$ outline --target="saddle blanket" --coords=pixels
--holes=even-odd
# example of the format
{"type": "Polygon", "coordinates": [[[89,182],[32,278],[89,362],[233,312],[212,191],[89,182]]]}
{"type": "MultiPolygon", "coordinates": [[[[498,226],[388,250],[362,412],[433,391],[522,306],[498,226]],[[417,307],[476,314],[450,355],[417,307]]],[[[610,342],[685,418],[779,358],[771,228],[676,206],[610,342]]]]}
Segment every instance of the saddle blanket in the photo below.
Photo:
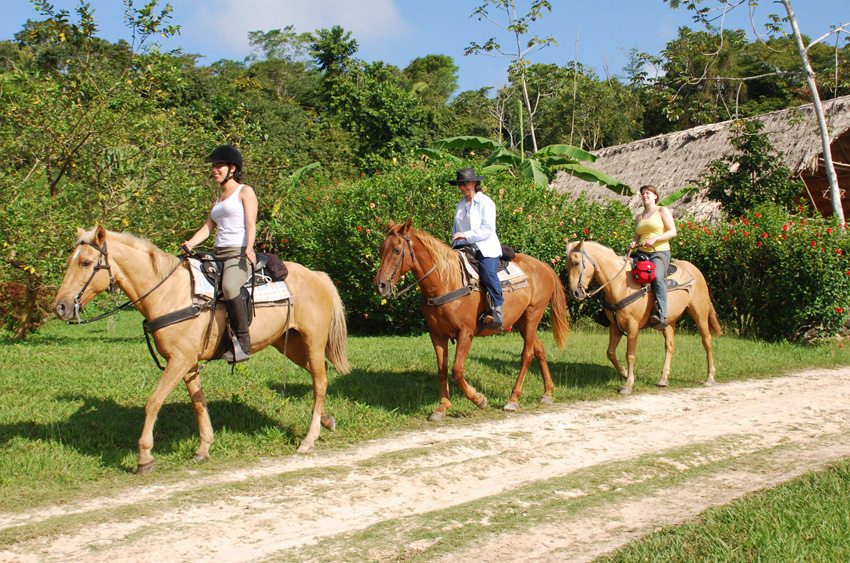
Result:
{"type": "MultiPolygon", "coordinates": [[[[515,285],[527,280],[527,277],[523,270],[514,262],[508,262],[507,267],[497,272],[497,276],[502,286],[511,285],[515,285]]],[[[465,270],[471,280],[479,280],[479,275],[476,269],[471,265],[465,252],[459,252],[465,270]]]]}
{"type": "MultiPolygon", "coordinates": [[[[290,300],[290,302],[295,302],[285,281],[278,281],[255,286],[254,291],[254,304],[276,302],[290,300]]],[[[189,257],[190,269],[193,287],[193,295],[209,299],[214,298],[214,287],[205,276],[201,268],[201,261],[189,257]]],[[[251,291],[251,283],[244,285],[250,294],[251,291]]]]}

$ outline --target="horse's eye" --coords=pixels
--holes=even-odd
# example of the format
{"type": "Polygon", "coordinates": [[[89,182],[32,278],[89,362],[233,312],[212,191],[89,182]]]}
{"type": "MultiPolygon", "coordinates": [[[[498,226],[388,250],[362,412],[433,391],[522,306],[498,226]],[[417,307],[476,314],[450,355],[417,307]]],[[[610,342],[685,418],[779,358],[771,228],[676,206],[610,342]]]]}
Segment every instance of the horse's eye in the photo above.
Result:
{"type": "Polygon", "coordinates": [[[87,259],[82,261],[82,266],[85,267],[89,267],[93,264],[92,260],[89,260],[87,259]]]}
{"type": "Polygon", "coordinates": [[[396,248],[393,250],[394,254],[399,254],[401,253],[401,249],[397,248],[396,248]]]}

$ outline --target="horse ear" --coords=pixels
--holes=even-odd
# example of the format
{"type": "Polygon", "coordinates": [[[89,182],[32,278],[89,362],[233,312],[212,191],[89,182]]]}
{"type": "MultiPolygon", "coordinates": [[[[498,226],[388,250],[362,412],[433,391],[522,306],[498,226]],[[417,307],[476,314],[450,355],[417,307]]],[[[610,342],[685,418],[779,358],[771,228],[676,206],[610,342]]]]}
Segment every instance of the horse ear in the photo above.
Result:
{"type": "Polygon", "coordinates": [[[78,227],[76,230],[76,236],[78,241],[81,240],[82,240],[82,238],[85,234],[85,230],[81,228],[78,227]]]}
{"type": "Polygon", "coordinates": [[[401,231],[401,232],[405,234],[409,232],[412,226],[412,218],[408,218],[402,226],[401,231]]]}
{"type": "Polygon", "coordinates": [[[98,225],[95,231],[94,236],[93,243],[98,246],[102,246],[106,238],[106,231],[102,225],[98,225]]]}
{"type": "Polygon", "coordinates": [[[389,233],[397,224],[396,222],[391,219],[387,221],[386,228],[386,232],[389,233]]]}
{"type": "Polygon", "coordinates": [[[571,254],[576,248],[577,244],[576,242],[567,242],[566,247],[566,252],[567,254],[571,254]]]}

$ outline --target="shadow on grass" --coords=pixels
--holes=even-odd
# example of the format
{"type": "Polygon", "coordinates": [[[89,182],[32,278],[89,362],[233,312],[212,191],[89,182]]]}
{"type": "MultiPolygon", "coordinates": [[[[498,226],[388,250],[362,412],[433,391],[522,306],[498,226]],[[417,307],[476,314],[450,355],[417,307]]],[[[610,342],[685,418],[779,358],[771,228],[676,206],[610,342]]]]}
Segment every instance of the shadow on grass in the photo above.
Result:
{"type": "MultiPolygon", "coordinates": [[[[70,395],[59,398],[69,401],[84,401],[79,409],[66,419],[56,423],[21,422],[0,425],[0,446],[16,438],[34,441],[56,442],[71,448],[84,455],[100,458],[104,466],[125,469],[136,469],[126,467],[122,460],[131,452],[135,453],[137,441],[141,432],[145,415],[143,406],[128,406],[119,404],[110,399],[70,395]]],[[[198,428],[192,405],[184,403],[165,404],[160,410],[154,432],[154,452],[167,453],[178,451],[181,443],[198,436],[198,428]]],[[[229,401],[212,401],[208,403],[211,421],[216,432],[225,428],[231,432],[253,435],[262,433],[269,428],[280,428],[279,423],[235,398],[229,401]]],[[[296,436],[292,428],[285,428],[284,433],[292,444],[298,444],[301,437],[296,436]]]]}
{"type": "MultiPolygon", "coordinates": [[[[561,361],[553,361],[550,356],[547,361],[556,388],[561,387],[580,388],[603,387],[609,382],[619,378],[611,363],[601,364],[576,363],[561,361]]],[[[493,369],[503,373],[512,374],[515,378],[519,372],[521,360],[518,353],[514,362],[490,357],[478,357],[477,361],[484,364],[493,369]]],[[[543,378],[538,361],[534,357],[526,377],[526,382],[530,377],[543,378]]]]}

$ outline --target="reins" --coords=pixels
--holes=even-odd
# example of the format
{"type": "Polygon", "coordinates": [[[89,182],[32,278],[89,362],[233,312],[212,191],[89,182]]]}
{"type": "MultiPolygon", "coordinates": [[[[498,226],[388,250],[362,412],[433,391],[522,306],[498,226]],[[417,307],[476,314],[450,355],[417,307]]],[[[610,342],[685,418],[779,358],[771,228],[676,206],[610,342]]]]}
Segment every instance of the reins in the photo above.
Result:
{"type": "Polygon", "coordinates": [[[632,252],[631,248],[624,258],[623,265],[619,271],[606,282],[591,292],[586,291],[586,286],[584,286],[584,272],[586,268],[585,257],[598,271],[598,266],[592,257],[586,253],[582,242],[581,254],[582,258],[582,266],[578,286],[585,294],[586,298],[593,297],[608,285],[622,273],[624,272],[628,264],[632,252]]]}
{"type": "Polygon", "coordinates": [[[180,255],[178,264],[162,279],[149,290],[135,300],[129,300],[107,312],[89,319],[81,319],[79,314],[81,309],[81,298],[85,290],[90,284],[97,272],[104,269],[108,271],[110,276],[109,291],[113,290],[115,281],[111,271],[111,267],[109,263],[108,252],[105,239],[100,248],[91,242],[81,241],[79,245],[88,245],[97,250],[100,254],[98,262],[93,268],[92,274],[74,298],[74,311],[75,319],[67,321],[70,324],[86,324],[98,321],[116,314],[137,304],[151,294],[173,275],[187,257],[180,255]]]}

